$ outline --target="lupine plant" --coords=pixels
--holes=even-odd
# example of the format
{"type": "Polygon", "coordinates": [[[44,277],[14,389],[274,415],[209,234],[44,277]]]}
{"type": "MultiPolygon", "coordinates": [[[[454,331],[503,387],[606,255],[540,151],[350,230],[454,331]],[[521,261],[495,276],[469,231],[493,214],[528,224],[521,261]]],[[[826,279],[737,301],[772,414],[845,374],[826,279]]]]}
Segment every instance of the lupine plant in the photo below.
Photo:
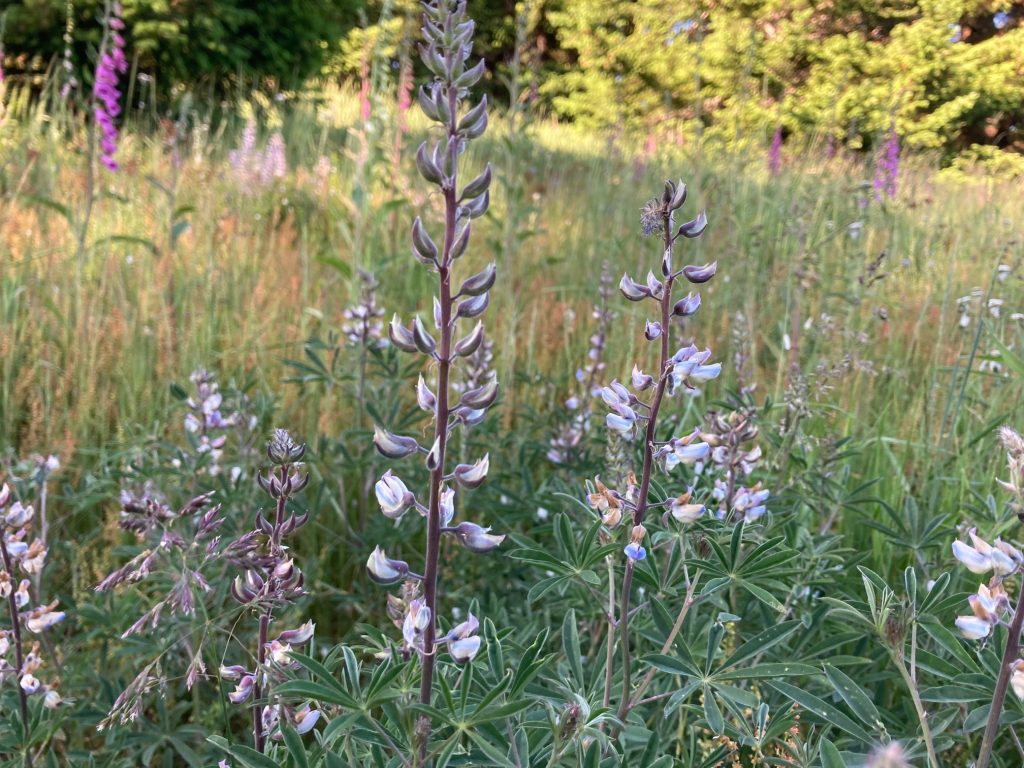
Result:
{"type": "Polygon", "coordinates": [[[43,656],[40,641],[34,639],[65,619],[65,612],[58,609],[58,601],[38,604],[38,580],[44,568],[48,551],[42,540],[32,534],[35,515],[35,507],[16,498],[7,482],[0,486],[0,566],[0,595],[8,605],[6,627],[0,630],[0,681],[17,687],[22,736],[21,749],[26,766],[33,766],[33,753],[30,738],[33,725],[29,700],[33,697],[42,698],[44,708],[55,709],[62,703],[59,680],[52,678],[47,684],[42,681],[43,656]],[[36,579],[37,586],[33,588],[31,579],[36,579]]]}
{"type": "MultiPolygon", "coordinates": [[[[953,543],[953,554],[969,572],[980,575],[992,574],[988,582],[980,584],[976,593],[969,596],[971,614],[958,617],[955,623],[960,632],[971,641],[987,639],[998,625],[1007,624],[1007,634],[981,746],[975,768],[987,768],[991,761],[1007,691],[1010,686],[1019,698],[1024,700],[1024,660],[1021,656],[1021,635],[1024,630],[1024,603],[1018,587],[1016,607],[1012,602],[1005,584],[1024,570],[1024,553],[1009,543],[997,537],[991,545],[971,528],[968,532],[971,544],[958,540],[953,543]]],[[[1009,478],[1000,484],[1012,494],[1014,510],[1024,515],[1024,439],[1010,427],[1002,427],[1000,437],[1008,458],[1009,478]]]]}
{"type": "MultiPolygon", "coordinates": [[[[486,310],[497,273],[493,263],[467,279],[455,290],[454,268],[468,247],[473,220],[485,214],[489,204],[490,166],[467,184],[460,186],[459,163],[468,142],[481,136],[487,125],[486,97],[463,113],[468,91],[484,74],[484,61],[468,67],[474,24],[466,15],[465,1],[435,0],[424,8],[422,60],[435,79],[419,89],[419,103],[426,117],[441,127],[441,136],[418,147],[415,164],[425,180],[438,188],[444,203],[443,234],[439,247],[419,216],[412,225],[412,252],[417,261],[437,276],[437,292],[433,299],[433,333],[417,314],[408,326],[395,315],[388,328],[392,343],[402,351],[425,355],[434,371],[433,388],[422,374],[416,386],[417,404],[432,417],[433,437],[430,447],[421,446],[415,438],[393,434],[381,426],[375,427],[374,442],[381,455],[394,460],[424,454],[429,477],[425,504],[389,469],[377,483],[376,491],[383,515],[398,521],[411,509],[427,519],[423,574],[414,573],[406,562],[389,558],[378,546],[367,560],[371,578],[384,585],[413,581],[413,588],[405,590],[402,653],[416,655],[421,661],[420,702],[429,706],[433,700],[435,667],[442,646],[458,664],[470,661],[480,649],[479,621],[472,615],[443,635],[438,633],[439,570],[442,539],[447,533],[471,552],[484,553],[499,547],[504,538],[469,520],[454,525],[454,484],[468,490],[482,485],[489,468],[489,456],[448,469],[449,440],[455,430],[480,423],[498,396],[498,382],[493,378],[474,388],[465,388],[454,402],[452,380],[460,362],[478,350],[485,338],[482,322],[465,327],[486,310]]],[[[425,761],[431,729],[430,718],[424,715],[419,724],[419,757],[425,761]]]]}
{"type": "Polygon", "coordinates": [[[255,665],[235,664],[220,667],[221,679],[238,681],[237,689],[228,696],[232,703],[239,704],[251,701],[254,749],[264,752],[267,739],[283,739],[282,720],[293,723],[297,734],[307,733],[318,721],[320,712],[305,705],[297,710],[272,698],[272,683],[281,681],[285,670],[299,668],[291,657],[292,649],[310,643],[315,626],[309,620],[297,628],[280,631],[274,639],[270,638],[271,625],[280,611],[304,595],[304,577],[290,553],[285,538],[301,528],[308,520],[308,514],[288,509],[290,500],[308,484],[309,476],[300,469],[306,446],[295,443],[286,430],[277,429],[267,448],[267,454],[274,466],[267,474],[257,476],[259,485],[274,501],[274,511],[270,519],[259,512],[256,528],[238,538],[224,549],[224,557],[244,571],[232,582],[231,595],[236,601],[250,608],[258,618],[255,665]]]}
{"type": "Polygon", "coordinates": [[[687,198],[686,184],[667,182],[662,196],[648,202],[642,212],[641,222],[644,236],[659,234],[663,243],[658,277],[650,270],[644,282],[637,282],[626,273],[620,282],[620,290],[628,300],[636,302],[652,301],[658,308],[658,320],[647,320],[644,335],[649,342],[658,342],[657,368],[651,375],[634,366],[630,387],[614,381],[602,390],[602,397],[611,410],[606,419],[608,428],[628,437],[641,433],[643,461],[639,484],[623,493],[598,487],[598,493],[591,496],[592,504],[604,513],[604,522],[614,528],[625,514],[629,527],[629,541],[623,551],[627,559],[621,586],[621,603],[618,617],[623,681],[618,716],[624,719],[644,691],[632,691],[632,657],[629,621],[632,608],[633,575],[637,563],[647,557],[645,522],[649,508],[668,505],[672,517],[686,525],[703,515],[703,506],[692,499],[692,488],[670,502],[651,499],[651,483],[656,466],[668,472],[680,464],[692,464],[707,457],[711,446],[700,440],[698,429],[682,437],[659,438],[659,416],[666,397],[695,391],[695,385],[717,378],[722,365],[708,362],[712,351],[690,344],[673,351],[672,335],[677,318],[691,317],[701,305],[700,293],[691,292],[681,299],[672,293],[677,279],[703,285],[715,275],[717,263],[677,267],[673,258],[677,240],[700,237],[708,224],[704,213],[676,227],[674,217],[687,198]],[[654,392],[645,403],[637,393],[654,392]]]}

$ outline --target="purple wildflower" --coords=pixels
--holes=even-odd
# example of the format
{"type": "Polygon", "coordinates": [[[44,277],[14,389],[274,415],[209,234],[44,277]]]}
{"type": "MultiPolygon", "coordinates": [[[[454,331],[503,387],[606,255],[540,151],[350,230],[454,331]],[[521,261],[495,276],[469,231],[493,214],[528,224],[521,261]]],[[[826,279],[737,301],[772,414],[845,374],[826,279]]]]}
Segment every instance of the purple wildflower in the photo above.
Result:
{"type": "Polygon", "coordinates": [[[781,169],[782,127],[778,125],[775,130],[770,147],[768,161],[769,171],[772,176],[776,176],[780,173],[781,169]]]}
{"type": "Polygon", "coordinates": [[[1010,24],[1011,20],[1010,14],[1004,11],[998,11],[993,18],[993,26],[998,30],[1002,30],[1010,24]]]}
{"type": "Polygon", "coordinates": [[[900,140],[893,120],[890,126],[888,136],[876,159],[876,166],[873,184],[876,200],[881,201],[883,197],[891,199],[896,197],[899,167],[900,149],[900,140]]]}
{"type": "Polygon", "coordinates": [[[126,27],[121,17],[123,13],[120,3],[114,3],[107,21],[107,34],[99,56],[94,85],[94,113],[96,121],[103,133],[100,141],[101,161],[110,171],[115,172],[119,169],[114,156],[117,149],[118,130],[115,122],[121,111],[120,105],[119,74],[127,73],[127,60],[124,53],[126,43],[121,33],[126,27]]]}

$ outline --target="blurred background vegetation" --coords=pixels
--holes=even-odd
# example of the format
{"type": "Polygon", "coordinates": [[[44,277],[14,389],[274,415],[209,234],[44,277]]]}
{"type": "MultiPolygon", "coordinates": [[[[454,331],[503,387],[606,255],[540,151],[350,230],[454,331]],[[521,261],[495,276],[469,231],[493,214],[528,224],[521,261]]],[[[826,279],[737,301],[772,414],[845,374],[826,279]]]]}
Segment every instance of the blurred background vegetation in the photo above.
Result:
{"type": "MultiPolygon", "coordinates": [[[[778,130],[786,138],[815,136],[856,149],[871,148],[892,125],[909,147],[937,151],[947,164],[958,154],[1005,165],[993,150],[1024,151],[1024,4],[1018,0],[704,0],[700,2],[600,0],[471,0],[469,10],[478,23],[477,50],[490,62],[490,90],[504,102],[512,95],[538,112],[589,127],[639,133],[654,140],[692,142],[706,135],[731,142],[762,141],[778,130]]],[[[376,54],[398,63],[407,59],[419,18],[415,1],[360,2],[356,0],[124,0],[133,70],[161,94],[194,94],[211,100],[260,88],[269,93],[298,88],[320,77],[358,79],[376,54]]],[[[99,40],[100,0],[17,0],[6,5],[5,68],[9,77],[39,82],[64,57],[79,67],[88,62],[99,40]]]]}

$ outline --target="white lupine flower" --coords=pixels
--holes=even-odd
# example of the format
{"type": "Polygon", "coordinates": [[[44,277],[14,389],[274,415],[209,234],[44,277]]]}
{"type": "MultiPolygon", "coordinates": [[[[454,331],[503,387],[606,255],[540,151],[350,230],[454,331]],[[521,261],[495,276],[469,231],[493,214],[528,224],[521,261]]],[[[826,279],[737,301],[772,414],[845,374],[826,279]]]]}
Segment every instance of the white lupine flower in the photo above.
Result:
{"type": "Polygon", "coordinates": [[[971,572],[977,574],[984,574],[993,569],[992,559],[972,547],[959,540],[955,540],[952,545],[953,555],[971,572]]]}
{"type": "Polygon", "coordinates": [[[986,637],[991,633],[992,626],[989,622],[976,616],[958,616],[955,621],[955,624],[965,638],[972,640],[978,640],[986,637]]]}
{"type": "Polygon", "coordinates": [[[387,470],[381,478],[375,485],[375,493],[382,512],[385,516],[396,520],[401,518],[411,505],[415,502],[415,498],[401,479],[394,475],[391,470],[387,470]]]}

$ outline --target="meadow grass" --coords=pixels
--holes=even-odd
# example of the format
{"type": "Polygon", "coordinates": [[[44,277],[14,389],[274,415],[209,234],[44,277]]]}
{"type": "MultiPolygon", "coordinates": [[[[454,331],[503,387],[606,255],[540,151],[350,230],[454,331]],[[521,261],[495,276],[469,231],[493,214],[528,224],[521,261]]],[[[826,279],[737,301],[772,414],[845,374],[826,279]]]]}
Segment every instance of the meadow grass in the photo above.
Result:
{"type": "MultiPolygon", "coordinates": [[[[1019,234],[1024,198],[1012,186],[945,180],[924,157],[905,162],[896,201],[875,202],[864,158],[824,155],[815,147],[785,148],[782,172],[774,178],[759,147],[647,146],[628,137],[610,138],[539,120],[513,130],[499,118],[489,138],[470,151],[470,174],[485,155],[496,164],[492,211],[477,228],[470,267],[497,261],[505,288],[494,295],[491,337],[504,390],[503,427],[542,424],[564,397],[585,354],[601,265],[636,274],[651,255],[636,246],[639,207],[664,178],[688,179],[691,199],[709,211],[710,229],[681,255],[692,263],[719,260],[719,279],[707,287],[705,299],[733,311],[702,315],[700,335],[726,361],[743,347],[753,362],[757,398],[780,410],[795,398],[796,371],[828,383],[829,392],[805,431],[819,439],[860,439],[848,488],[877,477],[870,494],[900,510],[907,499],[945,513],[970,500],[974,481],[991,476],[998,453],[985,438],[998,424],[1019,419],[1019,371],[1006,353],[997,371],[978,369],[1000,342],[1012,350],[1020,336],[1022,241],[1019,234]],[[983,294],[969,327],[961,329],[957,299],[976,288],[983,294]],[[984,306],[989,296],[1005,300],[997,318],[984,306]],[[998,265],[1011,266],[1010,276],[997,280],[998,265]]],[[[120,153],[123,171],[99,174],[84,248],[77,247],[88,191],[84,132],[72,117],[14,94],[0,128],[0,371],[0,444],[18,453],[56,451],[77,476],[145,436],[167,437],[171,384],[202,364],[278,397],[279,420],[305,435],[337,435],[360,424],[359,408],[340,387],[286,385],[308,338],[327,339],[358,289],[354,268],[371,269],[381,281],[382,306],[400,308],[425,291],[424,277],[407,267],[410,214],[437,204],[415,184],[411,156],[425,125],[413,119],[409,134],[398,133],[391,105],[376,99],[370,122],[362,123],[352,92],[326,88],[284,103],[251,102],[240,113],[255,117],[261,144],[279,128],[287,146],[288,174],[265,185],[238,184],[227,155],[239,142],[243,117],[192,115],[175,145],[168,142],[170,123],[138,110],[129,116],[120,153]]],[[[607,376],[621,378],[640,349],[633,316],[612,326],[607,376]]],[[[869,545],[854,521],[847,532],[869,545]]],[[[722,382],[735,382],[727,363],[722,382]]]]}

